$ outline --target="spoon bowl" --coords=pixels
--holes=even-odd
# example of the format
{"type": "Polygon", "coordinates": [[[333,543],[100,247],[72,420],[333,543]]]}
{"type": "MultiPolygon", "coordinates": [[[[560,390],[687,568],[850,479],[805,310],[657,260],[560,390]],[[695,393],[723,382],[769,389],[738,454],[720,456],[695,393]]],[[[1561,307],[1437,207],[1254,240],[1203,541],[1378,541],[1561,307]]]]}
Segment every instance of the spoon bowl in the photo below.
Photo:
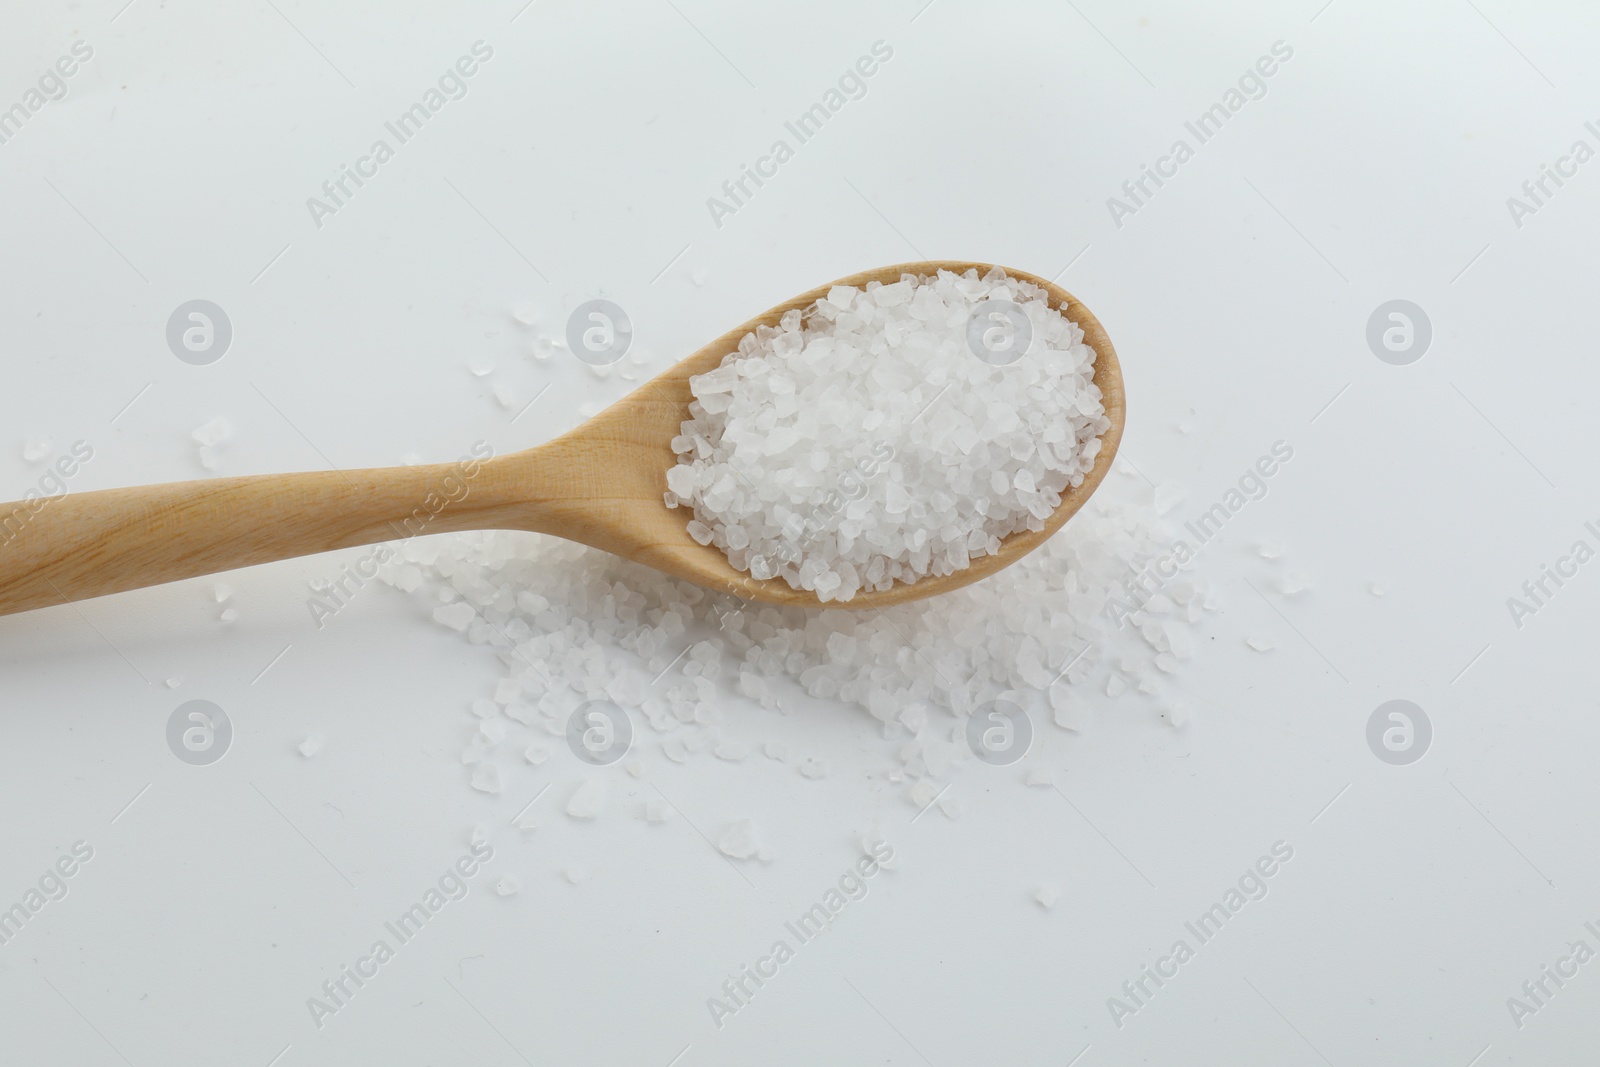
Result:
{"type": "Polygon", "coordinates": [[[1079,486],[1067,489],[1041,530],[1012,533],[994,555],[979,557],[962,570],[823,605],[811,591],[794,589],[781,578],[760,580],[734,568],[720,549],[694,541],[687,532],[690,511],[665,507],[666,473],[678,460],[670,445],[688,415],[691,377],[713,370],[757,326],[775,326],[790,309],[806,309],[836,285],[859,286],[942,270],[987,272],[992,264],[931,260],[897,265],[843,277],[782,303],[719,337],[576,428],[544,445],[498,457],[470,456],[457,463],[224,478],[83,493],[0,504],[0,615],[298,556],[454,530],[514,529],[550,534],[592,546],[710,589],[765,603],[867,610],[931,596],[983,579],[1035,549],[1078,511],[1104,478],[1120,444],[1126,404],[1119,365],[1109,338],[1094,315],[1071,294],[1043,278],[1006,268],[1007,275],[1044,288],[1050,305],[1079,326],[1095,355],[1094,375],[1109,423],[1094,463],[1079,486]]]}

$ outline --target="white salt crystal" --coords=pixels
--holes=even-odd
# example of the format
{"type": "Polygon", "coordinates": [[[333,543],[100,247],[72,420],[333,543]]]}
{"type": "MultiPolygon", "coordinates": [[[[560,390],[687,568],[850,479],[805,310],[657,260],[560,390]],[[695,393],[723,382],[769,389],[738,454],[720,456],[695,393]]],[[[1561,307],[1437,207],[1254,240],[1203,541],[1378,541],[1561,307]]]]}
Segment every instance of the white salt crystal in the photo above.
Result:
{"type": "Polygon", "coordinates": [[[551,751],[550,746],[540,743],[534,743],[527,747],[524,753],[524,757],[527,763],[537,766],[542,764],[549,758],[551,751]]]}
{"type": "Polygon", "coordinates": [[[488,839],[488,831],[486,826],[481,824],[475,824],[469,834],[469,845],[476,846],[485,843],[488,839]]]}
{"type": "Polygon", "coordinates": [[[465,632],[469,624],[478,616],[470,604],[458,602],[453,604],[442,605],[433,611],[433,620],[459,632],[465,632]]]}
{"type": "Polygon", "coordinates": [[[763,751],[768,758],[781,762],[786,762],[789,757],[789,748],[784,742],[770,741],[764,744],[763,751]]]}
{"type": "Polygon", "coordinates": [[[646,802],[644,807],[645,817],[648,822],[659,824],[667,820],[669,807],[664,800],[654,799],[646,802]]]}
{"type": "Polygon", "coordinates": [[[1264,652],[1272,650],[1275,646],[1269,637],[1262,636],[1252,636],[1245,641],[1249,647],[1259,652],[1264,652]]]}
{"type": "Polygon", "coordinates": [[[1283,546],[1276,542],[1264,542],[1258,546],[1258,553],[1263,558],[1275,560],[1281,558],[1285,555],[1285,550],[1283,546]]]}
{"type": "Polygon", "coordinates": [[[474,789],[493,795],[499,794],[501,790],[501,777],[498,768],[488,763],[482,763],[475,768],[471,777],[471,784],[474,789]]]}
{"type": "Polygon", "coordinates": [[[231,587],[222,583],[216,583],[213,588],[214,598],[217,603],[221,603],[225,602],[232,596],[233,592],[231,587]]]}
{"type": "Polygon", "coordinates": [[[196,443],[203,447],[213,447],[228,439],[232,433],[232,426],[226,418],[219,416],[207,422],[193,431],[191,436],[196,443]]]}
{"type": "Polygon", "coordinates": [[[761,851],[761,846],[757,839],[757,832],[751,819],[741,819],[727,826],[717,840],[717,848],[727,856],[737,859],[746,859],[754,857],[761,851]]]}
{"type": "Polygon", "coordinates": [[[165,682],[166,687],[173,690],[182,684],[182,676],[173,676],[166,679],[165,682]]]}
{"type": "Polygon", "coordinates": [[[530,301],[519,304],[511,310],[511,317],[521,325],[530,327],[538,323],[538,313],[537,306],[530,301]]]}
{"type": "Polygon", "coordinates": [[[219,619],[224,623],[230,623],[238,619],[239,613],[237,609],[230,607],[223,610],[219,615],[219,619]]]}
{"type": "Polygon", "coordinates": [[[738,761],[744,759],[748,753],[748,746],[742,742],[732,741],[724,741],[716,746],[714,753],[718,758],[729,761],[738,761]]]}
{"type": "Polygon", "coordinates": [[[23,444],[22,457],[25,461],[32,463],[42,459],[49,450],[50,444],[49,439],[30,439],[23,444]]]}
{"type": "Polygon", "coordinates": [[[569,865],[563,868],[561,872],[564,879],[570,884],[579,884],[586,880],[587,876],[584,870],[576,866],[569,865]]]}
{"type": "Polygon", "coordinates": [[[479,697],[473,700],[470,705],[471,713],[481,719],[485,719],[498,715],[499,707],[491,699],[479,697]]]}
{"type": "Polygon", "coordinates": [[[494,368],[494,364],[486,359],[478,358],[470,361],[468,367],[471,374],[476,377],[483,377],[493,372],[494,368]]]}
{"type": "Polygon", "coordinates": [[[1040,906],[1047,910],[1051,909],[1059,896],[1059,890],[1051,885],[1041,885],[1035,894],[1035,899],[1040,906]]]}
{"type": "Polygon", "coordinates": [[[491,392],[497,403],[504,409],[509,410],[515,405],[515,395],[509,386],[503,383],[497,383],[492,388],[491,392]]]}
{"type": "Polygon", "coordinates": [[[959,798],[947,793],[939,801],[939,807],[942,813],[949,819],[954,820],[959,818],[964,810],[959,798]]]}
{"type": "Polygon", "coordinates": [[[801,775],[812,780],[818,780],[823,778],[828,774],[829,766],[827,761],[808,757],[798,768],[801,775]]]}
{"type": "Polygon", "coordinates": [[[1180,486],[1169,484],[1157,485],[1154,491],[1154,502],[1153,506],[1157,515],[1165,515],[1182,502],[1186,494],[1180,486]]]}
{"type": "Polygon", "coordinates": [[[321,733],[314,733],[307,736],[297,747],[302,756],[308,758],[317,754],[324,745],[325,739],[321,733]]]}
{"type": "Polygon", "coordinates": [[[1049,787],[1053,785],[1053,774],[1048,768],[1032,768],[1025,777],[1025,785],[1041,787],[1049,787]]]}
{"type": "Polygon", "coordinates": [[[502,897],[514,895],[519,891],[520,886],[518,881],[514,876],[506,875],[499,878],[495,884],[495,892],[502,897]]]}
{"type": "Polygon", "coordinates": [[[565,808],[566,814],[574,818],[585,819],[596,819],[604,810],[607,791],[605,781],[599,778],[589,778],[583,782],[570,798],[565,808]]]}
{"type": "Polygon", "coordinates": [[[1368,590],[1370,594],[1376,597],[1383,597],[1386,593],[1386,589],[1377,583],[1371,583],[1368,590]]]}

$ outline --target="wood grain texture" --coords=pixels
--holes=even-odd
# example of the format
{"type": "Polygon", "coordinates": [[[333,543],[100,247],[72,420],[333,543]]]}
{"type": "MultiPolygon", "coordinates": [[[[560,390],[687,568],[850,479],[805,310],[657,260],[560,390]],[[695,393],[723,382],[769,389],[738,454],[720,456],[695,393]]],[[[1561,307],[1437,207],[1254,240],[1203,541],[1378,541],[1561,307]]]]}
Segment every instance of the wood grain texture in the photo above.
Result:
{"type": "MultiPolygon", "coordinates": [[[[225,478],[74,494],[50,500],[32,512],[20,502],[0,505],[0,615],[288,558],[431,533],[476,529],[526,529],[581,542],[704,586],[756,601],[817,607],[816,597],[779,579],[760,581],[733,569],[719,549],[699,545],[686,533],[690,510],[665,508],[666,472],[677,460],[669,444],[687,415],[690,377],[711,370],[757,325],[775,326],[786,311],[811,305],[833,286],[897,281],[902,274],[991,267],[983,263],[936,261],[896,265],[849,276],[797,296],[721,336],[580,426],[547,444],[474,464],[450,464],[225,478]]],[[[1078,489],[1069,490],[1042,530],[1011,535],[994,556],[980,558],[965,570],[876,593],[863,592],[839,608],[870,609],[945,592],[984,578],[1036,548],[1075,514],[1103,479],[1118,449],[1126,415],[1120,367],[1106,331],[1082,303],[1047,280],[1006,267],[1008,274],[1045,288],[1052,305],[1079,325],[1096,354],[1095,376],[1111,424],[1093,468],[1078,489]]]]}

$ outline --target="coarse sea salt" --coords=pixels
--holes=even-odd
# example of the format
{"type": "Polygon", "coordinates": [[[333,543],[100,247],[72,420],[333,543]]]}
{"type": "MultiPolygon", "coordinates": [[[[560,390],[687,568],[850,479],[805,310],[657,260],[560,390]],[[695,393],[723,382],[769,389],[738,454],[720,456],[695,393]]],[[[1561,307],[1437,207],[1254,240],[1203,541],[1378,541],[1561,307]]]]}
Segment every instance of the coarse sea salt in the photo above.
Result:
{"type": "MultiPolygon", "coordinates": [[[[1154,514],[1152,490],[1134,475],[1115,472],[1070,523],[1036,550],[986,580],[943,595],[866,614],[832,608],[775,607],[721,595],[602,552],[543,535],[514,532],[462,533],[410,539],[385,563],[380,576],[428,605],[447,604],[453,611],[435,621],[494,654],[503,667],[502,683],[484,687],[509,705],[483,695],[461,701],[459,714],[479,732],[463,757],[476,789],[499,792],[498,760],[510,774],[527,774],[561,747],[571,713],[587,700],[607,700],[626,710],[634,724],[636,753],[653,750],[674,763],[713,758],[731,741],[762,752],[767,767],[793,766],[803,775],[826,771],[826,761],[798,758],[785,741],[752,739],[749,705],[782,715],[779,702],[804,697],[858,709],[880,726],[896,784],[919,809],[933,802],[944,782],[970,759],[963,736],[967,717],[985,702],[1003,697],[1026,707],[1036,723],[1081,732],[1117,704],[1179,726],[1171,683],[1194,653],[1198,629],[1221,605],[1200,576],[1182,569],[1154,595],[1137,592],[1139,578],[1166,553],[1177,531],[1154,514]],[[478,723],[503,716],[511,731],[500,748],[485,747],[478,723]],[[1140,695],[1125,680],[1140,675],[1153,693],[1140,695]],[[723,736],[724,714],[739,733],[723,736]]],[[[591,795],[576,799],[574,819],[601,817],[591,795]]]]}
{"type": "Polygon", "coordinates": [[[690,507],[689,535],[724,552],[734,567],[758,579],[780,578],[826,603],[962,570],[1020,530],[1041,530],[1068,488],[1080,486],[1092,467],[1110,423],[1093,379],[1095,355],[1079,326],[1049,306],[1046,290],[994,270],[902,276],[898,282],[836,287],[806,310],[789,310],[776,327],[759,326],[715,370],[691,378],[690,416],[672,443],[680,461],[667,472],[666,505],[690,507]],[[975,314],[987,301],[1005,301],[1027,319],[1026,331],[1012,319],[1010,338],[1029,338],[1025,352],[1001,366],[982,358],[968,338],[975,314]]]}

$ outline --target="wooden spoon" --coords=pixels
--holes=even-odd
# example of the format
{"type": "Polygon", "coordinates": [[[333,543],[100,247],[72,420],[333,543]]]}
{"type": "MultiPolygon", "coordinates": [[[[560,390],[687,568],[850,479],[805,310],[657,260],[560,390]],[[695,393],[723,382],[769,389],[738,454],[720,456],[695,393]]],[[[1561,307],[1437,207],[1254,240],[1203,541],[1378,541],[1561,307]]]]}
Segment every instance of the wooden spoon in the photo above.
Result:
{"type": "MultiPolygon", "coordinates": [[[[865,286],[869,281],[896,282],[905,273],[989,271],[991,264],[933,260],[897,265],[852,275],[797,296],[725,334],[565,435],[538,447],[479,462],[222,478],[92,492],[0,505],[0,615],[294,557],[432,533],[492,529],[535,530],[593,546],[711,589],[772,604],[821,607],[813,592],[793,589],[783,579],[757,580],[731,566],[721,549],[696,543],[685,530],[691,511],[665,507],[666,471],[677,462],[669,441],[680,432],[691,396],[688,378],[712,370],[757,325],[775,326],[785,311],[808,308],[834,285],[865,286]]],[[[834,608],[871,609],[946,592],[983,578],[1019,559],[1057,531],[1099,486],[1117,451],[1124,425],[1125,401],[1119,365],[1106,331],[1083,304],[1048,280],[1007,268],[1007,274],[1045,288],[1051,305],[1079,325],[1096,355],[1095,376],[1110,423],[1094,465],[1079,488],[1068,490],[1042,530],[1010,535],[997,554],[978,558],[962,571],[858,595],[834,608]]]]}

